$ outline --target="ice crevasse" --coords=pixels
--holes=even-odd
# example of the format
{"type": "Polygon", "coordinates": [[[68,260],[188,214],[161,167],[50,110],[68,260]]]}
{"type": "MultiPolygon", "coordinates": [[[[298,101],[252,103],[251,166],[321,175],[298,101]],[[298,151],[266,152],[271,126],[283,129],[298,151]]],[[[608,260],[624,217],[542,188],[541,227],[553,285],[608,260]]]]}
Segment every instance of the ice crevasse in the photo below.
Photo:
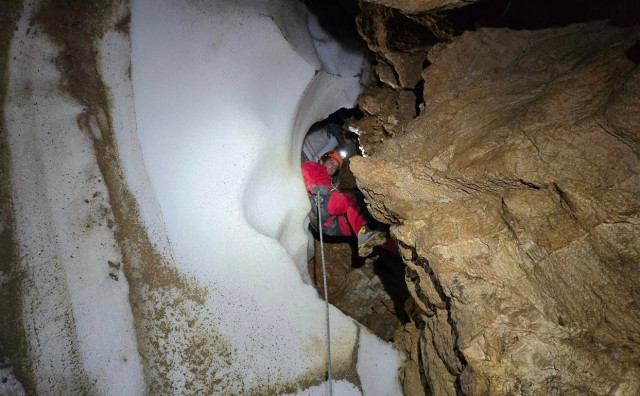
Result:
{"type": "MultiPolygon", "coordinates": [[[[39,394],[68,394],[88,392],[117,395],[156,394],[326,394],[324,304],[310,284],[305,267],[312,243],[304,224],[309,207],[299,171],[301,142],[310,125],[342,107],[352,107],[361,90],[360,79],[366,67],[362,52],[336,43],[301,2],[291,0],[265,1],[134,0],[130,3],[106,2],[98,19],[84,21],[101,25],[100,34],[62,37],[61,27],[47,26],[47,2],[26,2],[11,42],[7,94],[4,108],[18,260],[15,264],[22,274],[20,310],[31,379],[27,385],[39,394]]],[[[397,374],[400,357],[396,351],[332,307],[332,349],[336,394],[401,395],[397,374]]],[[[54,17],[64,21],[66,9],[54,17]]]]}

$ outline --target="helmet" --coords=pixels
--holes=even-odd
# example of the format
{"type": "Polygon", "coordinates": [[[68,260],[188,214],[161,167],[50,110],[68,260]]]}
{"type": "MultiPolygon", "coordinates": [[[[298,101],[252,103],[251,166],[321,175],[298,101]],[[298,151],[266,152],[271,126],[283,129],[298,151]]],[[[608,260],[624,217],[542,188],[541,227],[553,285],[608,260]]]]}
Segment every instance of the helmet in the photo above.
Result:
{"type": "Polygon", "coordinates": [[[332,150],[327,152],[320,157],[318,161],[321,164],[328,159],[331,158],[335,159],[338,163],[340,168],[341,168],[343,163],[343,159],[337,151],[332,150]]]}

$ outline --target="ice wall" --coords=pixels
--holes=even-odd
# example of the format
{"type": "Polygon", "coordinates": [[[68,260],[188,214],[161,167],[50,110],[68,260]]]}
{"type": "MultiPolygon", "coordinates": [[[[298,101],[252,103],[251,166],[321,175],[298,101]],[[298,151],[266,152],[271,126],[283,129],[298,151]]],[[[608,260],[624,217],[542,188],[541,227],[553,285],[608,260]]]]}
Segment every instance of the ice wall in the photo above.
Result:
{"type": "MultiPolygon", "coordinates": [[[[130,34],[123,28],[129,9],[124,5],[103,19],[108,29],[96,39],[95,64],[108,99],[87,99],[62,89],[72,78],[79,78],[72,68],[60,66],[60,53],[73,58],[82,46],[65,48],[42,32],[29,32],[29,22],[39,3],[29,3],[12,42],[11,82],[5,111],[11,151],[13,199],[16,203],[16,233],[26,274],[23,315],[38,389],[41,393],[86,391],[90,386],[101,394],[173,393],[178,394],[322,394],[325,363],[324,305],[313,288],[304,283],[310,237],[302,225],[309,208],[299,172],[301,142],[310,125],[341,107],[352,106],[359,92],[363,61],[361,52],[341,50],[300,3],[293,1],[200,1],[134,0],[131,5],[130,34]],[[144,235],[135,232],[142,223],[144,235]]],[[[352,394],[387,395],[401,393],[396,377],[398,356],[395,351],[336,310],[331,309],[333,362],[340,388],[352,394]]]]}
{"type": "Polygon", "coordinates": [[[11,163],[11,186],[15,220],[15,234],[20,259],[17,270],[23,276],[21,306],[30,364],[36,377],[33,381],[38,394],[79,394],[90,388],[98,394],[140,394],[144,388],[140,358],[136,352],[136,341],[128,295],[128,285],[119,269],[123,260],[111,224],[113,218],[108,191],[97,163],[97,158],[91,138],[80,129],[77,119],[84,108],[61,89],[62,74],[56,64],[61,51],[42,29],[33,29],[33,20],[40,4],[25,2],[25,8],[12,40],[10,54],[10,75],[4,111],[11,163]]]}

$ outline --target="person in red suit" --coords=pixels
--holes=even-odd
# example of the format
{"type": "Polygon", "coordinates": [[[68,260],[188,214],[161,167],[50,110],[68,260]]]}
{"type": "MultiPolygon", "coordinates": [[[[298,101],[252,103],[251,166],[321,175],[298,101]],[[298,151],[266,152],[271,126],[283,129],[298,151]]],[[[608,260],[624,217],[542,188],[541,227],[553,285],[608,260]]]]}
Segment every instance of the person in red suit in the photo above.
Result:
{"type": "Polygon", "coordinates": [[[385,233],[369,227],[355,195],[338,191],[332,186],[333,178],[339,171],[343,163],[342,157],[335,151],[329,151],[321,156],[318,162],[309,161],[302,163],[302,174],[312,208],[311,224],[317,230],[318,226],[317,222],[318,210],[322,216],[322,233],[331,236],[358,236],[358,256],[365,257],[371,254],[375,246],[384,244],[387,238],[385,233]],[[320,193],[320,205],[316,203],[317,193],[320,193]]]}

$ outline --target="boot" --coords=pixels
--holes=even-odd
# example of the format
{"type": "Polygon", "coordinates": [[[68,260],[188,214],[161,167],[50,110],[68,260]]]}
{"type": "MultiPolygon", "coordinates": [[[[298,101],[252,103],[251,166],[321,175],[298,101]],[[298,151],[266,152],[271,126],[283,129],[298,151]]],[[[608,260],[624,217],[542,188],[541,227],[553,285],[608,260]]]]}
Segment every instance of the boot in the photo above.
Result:
{"type": "Polygon", "coordinates": [[[359,231],[357,236],[358,242],[358,255],[361,257],[365,257],[369,256],[372,252],[374,247],[384,244],[386,240],[386,233],[376,230],[370,230],[367,226],[363,226],[359,231]]]}

